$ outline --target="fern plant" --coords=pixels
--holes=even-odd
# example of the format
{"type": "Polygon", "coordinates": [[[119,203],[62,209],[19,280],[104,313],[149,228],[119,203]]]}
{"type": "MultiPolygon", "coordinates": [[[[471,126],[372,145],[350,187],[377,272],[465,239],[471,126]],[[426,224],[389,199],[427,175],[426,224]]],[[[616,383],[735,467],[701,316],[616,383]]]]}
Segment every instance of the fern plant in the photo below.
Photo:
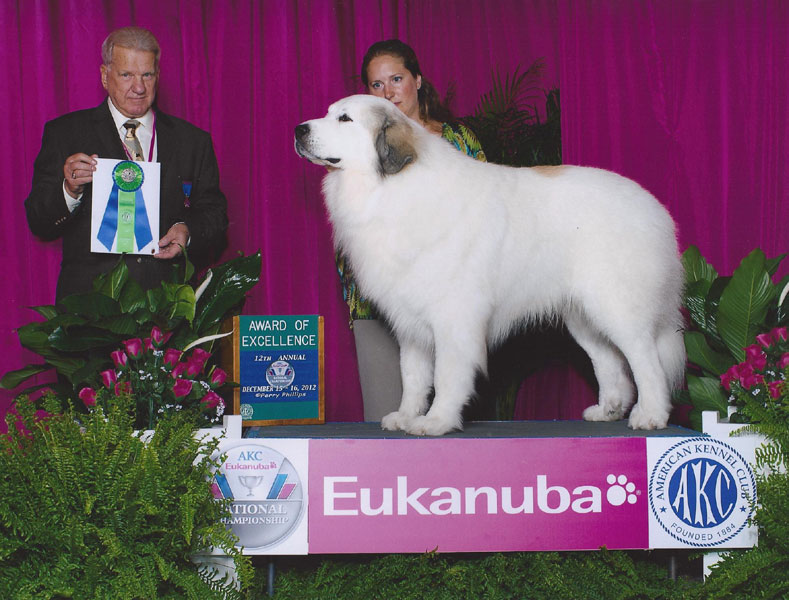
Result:
{"type": "Polygon", "coordinates": [[[2,482],[0,504],[0,597],[9,599],[72,598],[92,599],[241,598],[233,583],[210,573],[200,573],[190,557],[214,548],[233,558],[244,586],[252,577],[250,562],[235,546],[236,539],[222,522],[229,516],[228,503],[213,498],[209,481],[219,461],[211,457],[217,448],[218,440],[195,440],[192,422],[177,415],[161,417],[151,438],[145,441],[133,433],[132,401],[123,395],[105,411],[99,408],[77,418],[72,408],[59,415],[63,408],[55,396],[49,394],[44,401],[45,410],[54,416],[38,419],[32,402],[17,402],[22,427],[15,423],[16,416],[6,416],[9,433],[0,439],[0,475],[2,482]]]}

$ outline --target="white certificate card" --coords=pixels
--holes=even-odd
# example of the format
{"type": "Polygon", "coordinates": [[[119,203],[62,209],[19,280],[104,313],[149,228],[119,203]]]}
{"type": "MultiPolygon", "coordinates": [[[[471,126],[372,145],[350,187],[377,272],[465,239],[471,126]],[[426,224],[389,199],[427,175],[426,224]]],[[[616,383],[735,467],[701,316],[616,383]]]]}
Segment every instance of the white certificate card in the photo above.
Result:
{"type": "Polygon", "coordinates": [[[91,222],[91,251],[102,253],[154,254],[158,250],[160,199],[160,163],[98,158],[97,170],[93,174],[93,188],[91,222]]]}

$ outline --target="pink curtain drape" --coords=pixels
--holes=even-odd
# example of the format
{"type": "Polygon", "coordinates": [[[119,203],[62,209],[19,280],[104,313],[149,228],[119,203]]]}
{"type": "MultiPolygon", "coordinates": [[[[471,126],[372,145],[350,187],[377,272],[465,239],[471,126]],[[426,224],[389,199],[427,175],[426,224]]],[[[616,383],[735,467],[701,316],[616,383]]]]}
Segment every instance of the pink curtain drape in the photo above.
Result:
{"type": "MultiPolygon", "coordinates": [[[[455,84],[455,113],[468,114],[489,86],[493,68],[506,73],[545,58],[544,87],[561,87],[564,161],[614,169],[639,181],[664,201],[679,222],[682,247],[694,242],[721,271],[730,270],[747,251],[759,245],[772,255],[788,248],[785,224],[789,215],[784,171],[787,155],[787,6],[782,2],[693,1],[597,2],[533,0],[268,0],[183,2],[175,0],[32,0],[0,3],[4,84],[0,89],[4,117],[0,122],[2,170],[0,224],[4,248],[0,256],[0,275],[5,286],[5,309],[0,316],[0,373],[36,360],[19,346],[14,328],[35,316],[26,306],[53,302],[60,244],[39,242],[27,230],[22,202],[28,193],[44,122],[68,111],[97,105],[105,97],[99,81],[99,47],[108,30],[133,23],[152,29],[163,47],[160,108],[209,130],[214,140],[231,219],[227,257],[263,250],[262,279],[244,309],[249,314],[323,314],[326,318],[327,418],[332,421],[361,420],[362,411],[354,348],[333,264],[331,234],[320,199],[320,170],[297,157],[291,148],[294,125],[324,113],[329,102],[359,91],[358,66],[369,43],[397,36],[414,46],[425,74],[442,93],[455,84]]],[[[559,357],[528,379],[521,390],[516,414],[522,418],[578,418],[583,408],[593,402],[593,385],[559,357]]],[[[0,394],[0,413],[13,396],[0,394]]]]}

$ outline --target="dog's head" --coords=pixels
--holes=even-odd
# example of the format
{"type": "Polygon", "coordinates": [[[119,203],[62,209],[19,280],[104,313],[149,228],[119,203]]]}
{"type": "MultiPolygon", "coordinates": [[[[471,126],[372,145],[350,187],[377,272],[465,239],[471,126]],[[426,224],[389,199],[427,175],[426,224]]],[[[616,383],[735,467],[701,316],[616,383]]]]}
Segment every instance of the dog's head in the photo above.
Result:
{"type": "Polygon", "coordinates": [[[316,164],[341,169],[369,171],[374,169],[382,176],[391,175],[399,172],[416,159],[416,124],[402,114],[396,106],[384,99],[367,95],[358,95],[345,98],[331,105],[325,117],[304,122],[295,128],[295,149],[298,154],[316,164]]]}

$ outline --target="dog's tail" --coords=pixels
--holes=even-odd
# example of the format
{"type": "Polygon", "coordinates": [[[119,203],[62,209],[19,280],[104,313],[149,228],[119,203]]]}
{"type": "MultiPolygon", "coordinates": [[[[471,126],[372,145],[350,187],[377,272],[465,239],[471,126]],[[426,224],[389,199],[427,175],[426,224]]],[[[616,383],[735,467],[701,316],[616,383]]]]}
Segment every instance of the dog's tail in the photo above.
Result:
{"type": "Polygon", "coordinates": [[[667,325],[658,333],[657,340],[657,346],[660,363],[663,370],[666,376],[669,389],[672,390],[679,388],[683,382],[686,362],[686,354],[683,333],[683,327],[681,323],[677,323],[667,325]]]}

